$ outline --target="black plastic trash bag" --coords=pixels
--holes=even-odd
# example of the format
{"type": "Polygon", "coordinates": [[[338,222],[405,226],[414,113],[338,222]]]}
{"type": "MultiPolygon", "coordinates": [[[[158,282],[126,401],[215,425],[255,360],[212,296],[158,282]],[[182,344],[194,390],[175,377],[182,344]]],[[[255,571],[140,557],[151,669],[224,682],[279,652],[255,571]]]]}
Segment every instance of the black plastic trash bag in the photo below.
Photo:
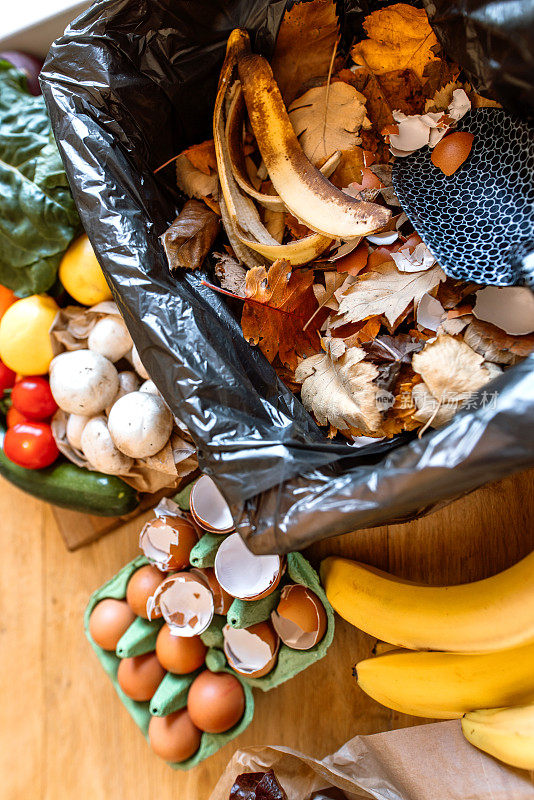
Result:
{"type": "MultiPolygon", "coordinates": [[[[449,425],[418,440],[402,435],[391,443],[376,443],[362,450],[329,441],[259,352],[244,341],[239,324],[220,295],[201,285],[199,276],[190,272],[171,279],[159,238],[176,214],[177,194],[154,169],[190,144],[211,138],[212,110],[227,37],[235,26],[249,29],[255,50],[270,56],[286,4],[281,0],[100,0],[73,23],[51,49],[41,79],[56,136],[80,215],[146,368],[176,416],[186,424],[197,443],[201,468],[213,477],[231,505],[242,535],[254,552],[289,551],[330,535],[411,518],[477,487],[534,463],[533,443],[534,377],[531,358],[516,366],[478,394],[478,408],[461,411],[449,425]]],[[[522,74],[519,60],[514,71],[512,52],[518,53],[516,27],[506,49],[508,83],[500,81],[501,100],[522,74]]],[[[348,1],[341,11],[342,24],[357,31],[365,14],[384,3],[367,6],[348,1]]],[[[480,49],[469,53],[469,66],[474,75],[483,65],[479,56],[485,42],[466,36],[463,44],[480,49]]],[[[446,30],[450,3],[439,3],[432,11],[435,21],[446,30]]],[[[466,31],[472,9],[478,20],[484,8],[481,3],[462,3],[466,31]]],[[[455,58],[463,60],[462,43],[455,41],[455,58]]],[[[533,94],[524,82],[523,102],[533,94]]],[[[506,41],[507,27],[503,25],[498,42],[506,41]]],[[[503,2],[489,6],[522,6],[503,2]]]]}

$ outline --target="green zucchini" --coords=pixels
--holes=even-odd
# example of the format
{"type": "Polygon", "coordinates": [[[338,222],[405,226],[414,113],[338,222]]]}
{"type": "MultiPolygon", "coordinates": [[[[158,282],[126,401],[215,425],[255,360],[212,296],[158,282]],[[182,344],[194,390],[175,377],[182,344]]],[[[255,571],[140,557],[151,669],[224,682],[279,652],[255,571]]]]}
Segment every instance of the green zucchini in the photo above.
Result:
{"type": "Polygon", "coordinates": [[[3,451],[4,425],[0,422],[0,475],[22,490],[38,498],[55,505],[89,514],[103,516],[123,516],[135,510],[139,503],[138,493],[118,477],[90,471],[79,467],[62,457],[51,466],[40,470],[30,470],[17,465],[8,459],[3,451]]]}

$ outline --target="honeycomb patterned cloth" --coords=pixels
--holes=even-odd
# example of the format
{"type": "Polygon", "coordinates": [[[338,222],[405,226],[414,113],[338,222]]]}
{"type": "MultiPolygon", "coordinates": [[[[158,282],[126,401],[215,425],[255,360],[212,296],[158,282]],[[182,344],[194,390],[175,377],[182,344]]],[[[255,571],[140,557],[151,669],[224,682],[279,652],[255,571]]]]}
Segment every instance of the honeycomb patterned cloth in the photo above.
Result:
{"type": "Polygon", "coordinates": [[[447,177],[432,163],[428,146],[404,158],[397,158],[393,168],[393,184],[401,205],[414,227],[446,273],[453,278],[501,286],[519,284],[534,286],[534,127],[501,109],[482,108],[465,115],[455,129],[474,133],[473,147],[465,163],[451,176],[447,177]]]}

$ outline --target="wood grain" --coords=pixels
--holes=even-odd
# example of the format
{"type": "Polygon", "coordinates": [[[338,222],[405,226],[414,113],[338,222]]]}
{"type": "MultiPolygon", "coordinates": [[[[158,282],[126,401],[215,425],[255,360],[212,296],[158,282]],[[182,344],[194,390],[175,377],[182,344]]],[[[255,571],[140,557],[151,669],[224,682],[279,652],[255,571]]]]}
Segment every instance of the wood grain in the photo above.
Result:
{"type": "MultiPolygon", "coordinates": [[[[0,795],[3,800],[98,800],[143,798],[205,800],[236,747],[270,743],[287,745],[315,756],[324,756],[358,733],[370,733],[422,722],[380,707],[359,690],[352,676],[352,664],[370,653],[371,639],[338,619],[335,641],[326,658],[286,684],[266,694],[255,692],[256,711],[253,723],[243,735],[190,773],[174,772],[155,757],[119,701],[83,635],[82,616],[89,594],[137,554],[137,536],[142,518],[75,552],[67,552],[50,507],[30,498],[2,480],[0,484],[2,557],[0,561],[0,652],[2,656],[2,680],[0,684],[0,795]]],[[[326,554],[339,553],[385,568],[402,576],[437,583],[453,583],[485,577],[515,562],[534,548],[534,473],[530,472],[480,490],[426,518],[407,524],[372,529],[321,542],[306,553],[315,563],[326,554]]]]}

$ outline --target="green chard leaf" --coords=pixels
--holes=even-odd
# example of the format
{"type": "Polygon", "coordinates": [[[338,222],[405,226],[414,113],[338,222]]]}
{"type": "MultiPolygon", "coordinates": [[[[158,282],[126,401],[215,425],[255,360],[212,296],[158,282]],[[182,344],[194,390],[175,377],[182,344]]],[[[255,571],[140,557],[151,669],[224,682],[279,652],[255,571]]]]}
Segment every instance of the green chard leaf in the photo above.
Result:
{"type": "Polygon", "coordinates": [[[8,62],[0,59],[0,284],[10,287],[19,297],[47,291],[54,283],[61,258],[73,238],[80,230],[80,223],[60,157],[54,141],[44,99],[27,93],[25,76],[8,62]]]}

